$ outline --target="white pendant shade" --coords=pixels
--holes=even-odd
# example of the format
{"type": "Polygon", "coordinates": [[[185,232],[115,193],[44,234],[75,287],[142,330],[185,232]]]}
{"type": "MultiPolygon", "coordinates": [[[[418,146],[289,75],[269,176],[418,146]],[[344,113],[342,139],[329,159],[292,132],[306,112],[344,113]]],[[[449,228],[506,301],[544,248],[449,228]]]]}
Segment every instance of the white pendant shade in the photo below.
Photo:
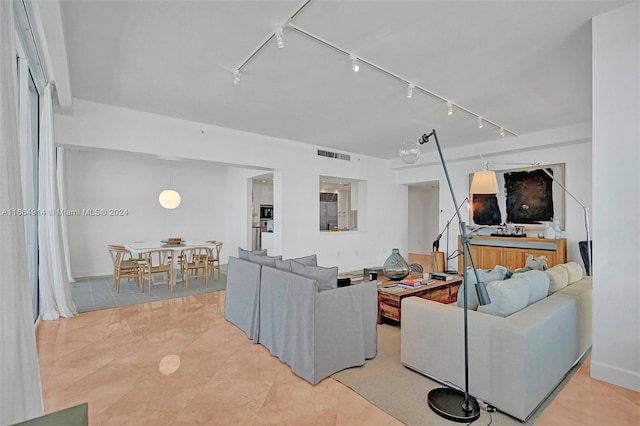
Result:
{"type": "Polygon", "coordinates": [[[490,170],[480,171],[476,172],[475,171],[470,190],[470,193],[475,194],[497,194],[499,191],[496,175],[494,171],[490,170]]]}
{"type": "Polygon", "coordinates": [[[167,209],[175,209],[180,205],[181,201],[181,196],[177,191],[173,190],[164,190],[159,194],[158,200],[161,206],[167,209]]]}

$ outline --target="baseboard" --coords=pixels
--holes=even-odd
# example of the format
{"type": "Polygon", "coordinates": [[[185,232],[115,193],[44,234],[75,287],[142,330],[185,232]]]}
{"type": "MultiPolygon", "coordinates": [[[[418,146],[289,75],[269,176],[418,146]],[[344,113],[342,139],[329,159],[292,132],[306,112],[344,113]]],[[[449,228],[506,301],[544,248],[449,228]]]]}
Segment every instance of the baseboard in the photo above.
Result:
{"type": "Polygon", "coordinates": [[[625,369],[607,364],[594,361],[592,356],[590,367],[590,373],[592,378],[606,382],[638,392],[640,392],[640,372],[625,369]]]}

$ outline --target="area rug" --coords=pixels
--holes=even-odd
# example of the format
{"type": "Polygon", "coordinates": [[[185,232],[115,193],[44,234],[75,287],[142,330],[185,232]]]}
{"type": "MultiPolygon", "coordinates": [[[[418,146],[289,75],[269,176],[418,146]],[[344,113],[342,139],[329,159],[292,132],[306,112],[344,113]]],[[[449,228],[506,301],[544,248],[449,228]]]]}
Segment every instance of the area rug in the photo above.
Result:
{"type": "MultiPolygon", "coordinates": [[[[398,420],[407,425],[426,425],[435,426],[456,424],[437,415],[428,407],[427,393],[432,389],[442,386],[438,383],[403,366],[400,359],[400,327],[388,324],[378,325],[378,354],[375,358],[366,362],[364,366],[344,370],[331,376],[398,420]]],[[[480,418],[474,424],[481,425],[504,426],[533,425],[535,421],[579,367],[580,363],[574,367],[560,384],[528,421],[524,423],[501,412],[488,413],[482,410],[480,418]]]]}
{"type": "Polygon", "coordinates": [[[113,283],[113,276],[108,276],[77,280],[71,284],[71,293],[78,312],[84,312],[162,300],[224,290],[226,289],[226,271],[221,271],[220,277],[216,274],[216,279],[210,276],[206,287],[203,279],[189,279],[188,289],[179,282],[174,286],[172,293],[166,283],[154,285],[151,296],[148,293],[148,286],[142,293],[133,280],[122,279],[119,293],[116,292],[113,283]]]}

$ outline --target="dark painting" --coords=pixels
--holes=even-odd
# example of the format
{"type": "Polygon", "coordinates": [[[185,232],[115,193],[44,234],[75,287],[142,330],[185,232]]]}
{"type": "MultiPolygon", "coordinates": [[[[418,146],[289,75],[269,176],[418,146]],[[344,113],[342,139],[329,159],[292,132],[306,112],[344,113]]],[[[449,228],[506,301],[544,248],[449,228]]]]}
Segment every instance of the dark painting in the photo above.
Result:
{"type": "MultiPolygon", "coordinates": [[[[541,169],[529,171],[519,171],[504,173],[507,221],[512,223],[533,224],[553,220],[554,214],[552,187],[553,180],[541,169]]],[[[553,173],[551,169],[546,170],[553,173]]]]}
{"type": "Polygon", "coordinates": [[[473,214],[473,223],[480,225],[498,225],[502,222],[501,215],[496,195],[492,194],[473,194],[472,208],[473,214]]]}

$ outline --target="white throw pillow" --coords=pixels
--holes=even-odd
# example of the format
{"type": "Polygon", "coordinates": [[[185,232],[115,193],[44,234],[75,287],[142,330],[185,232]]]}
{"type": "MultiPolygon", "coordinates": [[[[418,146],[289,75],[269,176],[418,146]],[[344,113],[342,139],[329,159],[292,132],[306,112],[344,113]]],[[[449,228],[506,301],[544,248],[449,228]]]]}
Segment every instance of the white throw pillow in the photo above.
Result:
{"type": "Polygon", "coordinates": [[[568,276],[568,284],[572,284],[582,279],[582,267],[576,262],[571,261],[567,263],[558,265],[567,270],[568,276]]]}
{"type": "Polygon", "coordinates": [[[528,305],[530,292],[529,287],[523,279],[509,279],[502,281],[493,281],[487,285],[487,291],[491,299],[491,303],[487,305],[480,305],[477,311],[493,315],[505,317],[510,315],[524,308],[528,305]]]}
{"type": "Polygon", "coordinates": [[[568,285],[569,277],[567,269],[559,265],[555,266],[544,271],[550,278],[549,294],[551,294],[559,290],[560,290],[568,285]]]}
{"type": "MultiPolygon", "coordinates": [[[[477,310],[479,303],[475,283],[476,285],[477,280],[472,268],[468,267],[467,270],[467,288],[468,302],[467,300],[468,309],[473,310],[477,310]]],[[[506,267],[499,265],[497,265],[490,270],[477,269],[478,277],[485,285],[492,281],[505,279],[506,275],[508,271],[506,267]]],[[[457,305],[462,308],[464,303],[463,299],[464,293],[462,292],[463,286],[461,285],[458,289],[457,305]]]]}
{"type": "Polygon", "coordinates": [[[524,280],[529,289],[529,305],[547,297],[550,284],[550,279],[548,275],[542,271],[538,270],[533,270],[525,272],[519,273],[514,273],[511,279],[519,279],[524,280]]]}
{"type": "Polygon", "coordinates": [[[334,267],[328,268],[316,266],[309,266],[303,265],[295,261],[291,261],[292,272],[315,280],[318,282],[318,287],[319,291],[333,289],[337,288],[338,267],[334,267]]]}

